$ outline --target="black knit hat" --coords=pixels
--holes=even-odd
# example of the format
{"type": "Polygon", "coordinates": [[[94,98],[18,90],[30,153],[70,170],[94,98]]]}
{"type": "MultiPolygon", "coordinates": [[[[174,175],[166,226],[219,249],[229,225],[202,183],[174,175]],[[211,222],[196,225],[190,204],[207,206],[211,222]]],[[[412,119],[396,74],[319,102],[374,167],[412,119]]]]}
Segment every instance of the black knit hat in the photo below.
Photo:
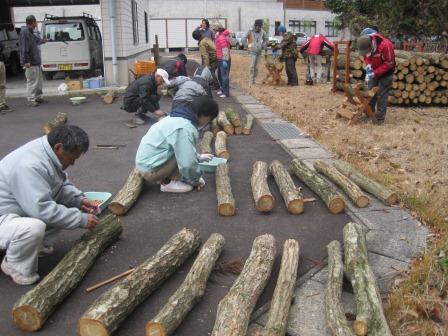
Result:
{"type": "Polygon", "coordinates": [[[181,53],[177,55],[177,58],[183,61],[184,64],[188,63],[187,62],[187,56],[186,58],[185,54],[181,53]]]}
{"type": "Polygon", "coordinates": [[[198,41],[200,40],[202,33],[198,30],[194,30],[192,34],[193,39],[194,39],[198,41]]]}
{"type": "Polygon", "coordinates": [[[263,20],[259,19],[256,19],[254,25],[255,26],[257,26],[262,27],[263,23],[263,20]]]}

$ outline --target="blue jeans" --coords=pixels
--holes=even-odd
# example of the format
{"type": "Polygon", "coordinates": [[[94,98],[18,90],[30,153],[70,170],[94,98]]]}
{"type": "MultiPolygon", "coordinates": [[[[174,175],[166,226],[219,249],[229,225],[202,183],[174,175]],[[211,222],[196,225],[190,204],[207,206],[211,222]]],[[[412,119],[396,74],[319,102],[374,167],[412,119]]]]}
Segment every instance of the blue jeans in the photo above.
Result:
{"type": "Polygon", "coordinates": [[[227,61],[228,65],[226,69],[223,66],[223,62],[222,60],[218,60],[218,78],[221,85],[222,90],[223,94],[229,97],[230,95],[229,75],[231,66],[231,60],[227,61]]]}

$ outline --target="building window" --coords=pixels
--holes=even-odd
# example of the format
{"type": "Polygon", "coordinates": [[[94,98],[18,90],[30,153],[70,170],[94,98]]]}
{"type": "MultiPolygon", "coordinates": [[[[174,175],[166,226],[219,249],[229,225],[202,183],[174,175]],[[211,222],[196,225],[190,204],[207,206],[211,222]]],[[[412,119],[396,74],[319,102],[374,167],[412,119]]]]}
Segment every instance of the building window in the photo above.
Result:
{"type": "Polygon", "coordinates": [[[328,37],[334,37],[338,36],[339,32],[337,28],[336,27],[335,22],[329,21],[325,21],[326,35],[328,37]]]}
{"type": "Polygon", "coordinates": [[[134,45],[138,45],[139,43],[138,24],[138,18],[137,3],[133,0],[131,2],[132,10],[132,14],[133,32],[133,39],[134,45]]]}
{"type": "Polygon", "coordinates": [[[309,36],[315,34],[316,34],[316,21],[309,21],[293,20],[289,20],[289,27],[291,31],[295,33],[298,32],[303,32],[307,34],[309,36]]]}
{"type": "Polygon", "coordinates": [[[149,41],[149,37],[148,24],[148,16],[147,12],[144,12],[145,28],[145,36],[146,42],[148,45],[149,41]]]}

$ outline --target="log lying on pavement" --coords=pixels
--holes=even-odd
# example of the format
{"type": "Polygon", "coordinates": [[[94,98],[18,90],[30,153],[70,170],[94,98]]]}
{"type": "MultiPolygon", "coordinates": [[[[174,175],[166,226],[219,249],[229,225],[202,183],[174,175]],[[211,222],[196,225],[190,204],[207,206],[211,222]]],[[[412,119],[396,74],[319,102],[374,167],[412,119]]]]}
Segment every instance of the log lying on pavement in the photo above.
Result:
{"type": "Polygon", "coordinates": [[[254,118],[251,114],[247,113],[246,115],[244,124],[242,130],[242,134],[246,135],[250,135],[251,134],[251,130],[253,125],[254,118]]]}
{"type": "Polygon", "coordinates": [[[125,184],[122,188],[117,194],[111,202],[108,207],[108,208],[112,213],[120,216],[125,215],[137,200],[142,190],[144,181],[139,172],[135,168],[129,176],[125,184]]]}
{"type": "Polygon", "coordinates": [[[286,332],[288,322],[288,318],[294,292],[297,275],[298,264],[299,260],[299,246],[298,241],[291,239],[285,241],[283,248],[283,252],[280,270],[276,285],[271,302],[268,318],[266,323],[264,335],[271,336],[284,336],[286,332]]]}
{"type": "Polygon", "coordinates": [[[289,213],[294,214],[299,214],[303,212],[304,208],[304,202],[303,197],[299,189],[295,186],[293,181],[291,177],[286,169],[280,161],[274,160],[270,165],[269,169],[274,178],[282,196],[289,213]]]}
{"type": "Polygon", "coordinates": [[[272,235],[266,234],[255,238],[249,258],[246,261],[242,272],[233,285],[225,297],[219,303],[215,324],[211,336],[245,336],[246,334],[251,314],[259,297],[267,283],[270,276],[276,253],[275,240],[272,235]]]}
{"type": "Polygon", "coordinates": [[[234,127],[238,127],[241,126],[241,119],[239,113],[234,110],[235,109],[229,108],[225,111],[227,118],[234,127]]]}
{"type": "Polygon", "coordinates": [[[215,177],[216,181],[216,185],[217,205],[219,215],[226,216],[231,216],[235,215],[235,201],[232,192],[229,174],[228,164],[221,164],[217,166],[215,177]]]}
{"type": "Polygon", "coordinates": [[[213,119],[210,126],[212,132],[215,137],[216,135],[221,129],[218,123],[217,118],[217,117],[213,119]]]}
{"type": "Polygon", "coordinates": [[[63,112],[58,112],[56,116],[53,120],[49,121],[42,125],[42,130],[43,134],[48,134],[54,129],[59,126],[66,124],[68,117],[67,119],[67,114],[63,112]]]}
{"type": "Polygon", "coordinates": [[[354,223],[348,223],[343,230],[343,236],[345,255],[345,273],[351,281],[355,297],[357,314],[356,315],[356,320],[353,324],[353,329],[356,335],[361,336],[367,335],[390,336],[392,335],[384,315],[380,293],[375,280],[375,276],[369,265],[367,251],[365,234],[362,227],[358,224],[354,223]]]}
{"type": "Polygon", "coordinates": [[[344,191],[357,207],[362,208],[366,207],[369,203],[369,199],[356,184],[349,179],[341,173],[334,167],[321,160],[319,160],[314,163],[314,168],[320,173],[327,177],[337,185],[343,189],[344,191]]]}
{"type": "Polygon", "coordinates": [[[386,204],[391,205],[397,203],[398,199],[397,195],[392,191],[384,186],[370,179],[355,169],[347,163],[342,161],[335,161],[333,164],[339,172],[343,174],[364,190],[372,194],[386,204]]]}
{"type": "Polygon", "coordinates": [[[190,310],[201,300],[205,292],[206,284],[214,265],[220,254],[224,246],[225,240],[221,234],[213,233],[210,237],[204,244],[184,281],[177,290],[168,300],[164,307],[158,313],[145,327],[145,336],[166,336],[171,334],[181,323],[190,310]]]}
{"type": "Polygon", "coordinates": [[[13,324],[18,328],[25,331],[36,331],[40,329],[59,303],[76,288],[87,272],[104,249],[116,240],[120,235],[122,231],[121,223],[119,218],[113,215],[109,215],[103,219],[92,231],[86,232],[57,265],[39,284],[20,298],[16,303],[12,311],[13,324]]]}
{"type": "Polygon", "coordinates": [[[251,178],[251,185],[253,197],[256,205],[257,210],[261,212],[269,212],[274,208],[275,204],[275,200],[271,193],[267,182],[268,174],[268,164],[263,161],[256,161],[253,165],[253,170],[251,178]]]}
{"type": "Polygon", "coordinates": [[[216,135],[215,142],[215,153],[217,157],[226,158],[224,159],[229,160],[230,156],[230,154],[228,150],[227,149],[227,133],[223,131],[219,131],[216,135]]]}
{"type": "Polygon", "coordinates": [[[296,175],[312,190],[322,199],[327,206],[331,213],[336,214],[343,212],[345,207],[345,203],[343,199],[332,186],[315,172],[309,168],[301,161],[297,159],[293,159],[291,163],[291,168],[296,175]]]}
{"type": "Polygon", "coordinates": [[[326,321],[334,336],[353,336],[355,335],[352,329],[349,325],[345,314],[342,302],[343,267],[344,268],[342,260],[341,245],[338,241],[332,241],[327,245],[328,257],[328,277],[325,295],[325,301],[326,321]]]}
{"type": "Polygon", "coordinates": [[[230,135],[234,134],[234,127],[230,122],[227,117],[225,112],[223,111],[219,111],[219,113],[217,117],[217,121],[219,125],[226,133],[230,135]]]}
{"type": "Polygon", "coordinates": [[[239,135],[243,134],[242,133],[242,126],[237,126],[239,127],[234,127],[234,134],[239,135]]]}
{"type": "Polygon", "coordinates": [[[109,90],[105,96],[104,94],[103,101],[104,103],[108,104],[112,104],[114,101],[117,95],[115,91],[111,90],[109,90]]]}
{"type": "Polygon", "coordinates": [[[79,320],[79,336],[106,336],[112,334],[119,326],[126,317],[139,305],[166,279],[176,271],[185,261],[200,246],[200,239],[199,232],[194,229],[185,228],[180,231],[171,237],[169,241],[154,255],[139,266],[129,275],[116,285],[105,292],[93,302],[87,310],[79,320]]]}
{"type": "Polygon", "coordinates": [[[199,147],[200,153],[205,154],[213,154],[213,152],[211,146],[212,141],[214,136],[212,132],[210,131],[205,131],[202,138],[200,141],[199,147]]]}

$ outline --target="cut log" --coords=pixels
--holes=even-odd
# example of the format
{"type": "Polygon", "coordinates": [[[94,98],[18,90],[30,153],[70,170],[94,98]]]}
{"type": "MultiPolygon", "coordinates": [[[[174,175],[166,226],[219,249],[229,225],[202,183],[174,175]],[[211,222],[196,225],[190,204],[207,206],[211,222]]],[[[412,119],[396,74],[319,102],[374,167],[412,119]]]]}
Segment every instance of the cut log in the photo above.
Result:
{"type": "Polygon", "coordinates": [[[328,257],[328,277],[325,295],[325,303],[326,321],[334,336],[353,336],[355,335],[352,329],[349,325],[345,314],[342,302],[343,267],[344,267],[342,260],[341,245],[338,241],[332,241],[327,245],[328,257]]]}
{"type": "Polygon", "coordinates": [[[234,127],[227,118],[226,113],[223,111],[219,111],[219,113],[217,117],[217,121],[220,126],[226,133],[230,135],[234,134],[234,127]]]}
{"type": "Polygon", "coordinates": [[[211,123],[211,127],[210,125],[211,131],[212,131],[214,136],[216,136],[216,135],[221,129],[218,123],[217,118],[217,117],[213,119],[211,123]]]}
{"type": "Polygon", "coordinates": [[[216,173],[216,190],[218,209],[218,214],[224,216],[231,216],[235,215],[235,201],[232,192],[229,174],[228,164],[221,164],[217,166],[216,173]]]}
{"type": "Polygon", "coordinates": [[[214,233],[210,237],[204,244],[184,281],[173,295],[170,297],[165,305],[150,322],[148,322],[145,328],[145,336],[164,336],[171,335],[180,324],[192,308],[201,300],[204,295],[207,281],[216,261],[221,253],[225,243],[224,237],[218,233],[214,233]]]}
{"type": "Polygon", "coordinates": [[[242,133],[242,126],[237,126],[239,127],[234,127],[234,134],[239,135],[243,134],[242,133]]]}
{"type": "Polygon", "coordinates": [[[215,150],[216,156],[229,160],[230,156],[230,154],[228,150],[227,149],[227,135],[228,134],[223,131],[219,131],[216,135],[215,142],[215,150]]]}
{"type": "Polygon", "coordinates": [[[93,302],[87,310],[79,320],[79,336],[106,336],[112,334],[129,314],[149,296],[159,285],[179,268],[194,252],[200,246],[200,239],[199,232],[194,229],[185,228],[180,231],[171,237],[169,241],[154,255],[148,259],[139,266],[129,275],[116,285],[105,292],[93,302]]]}
{"type": "Polygon", "coordinates": [[[216,321],[211,336],[245,336],[250,319],[251,314],[259,297],[267,283],[270,276],[276,253],[275,243],[275,239],[271,234],[266,234],[255,238],[249,258],[246,261],[243,270],[227,294],[220,302],[218,306],[216,321]]]}
{"type": "Polygon", "coordinates": [[[282,163],[278,160],[274,160],[270,165],[269,169],[274,178],[282,196],[289,213],[294,214],[299,214],[303,212],[304,208],[304,203],[303,196],[299,190],[295,185],[291,177],[286,169],[282,163]]]}
{"type": "Polygon", "coordinates": [[[53,120],[49,121],[42,125],[42,130],[43,134],[48,134],[54,129],[59,126],[66,124],[68,117],[67,119],[67,114],[63,112],[58,112],[56,116],[53,120]]]}
{"type": "Polygon", "coordinates": [[[109,215],[103,219],[92,231],[86,232],[57,265],[39,284],[20,298],[16,303],[12,311],[13,324],[18,328],[25,331],[36,331],[40,329],[59,303],[76,288],[95,261],[105,248],[115,241],[120,235],[122,231],[122,227],[119,218],[113,215],[109,215]]]}
{"type": "Polygon", "coordinates": [[[211,144],[214,136],[212,132],[210,131],[206,131],[206,133],[205,131],[201,140],[200,139],[199,149],[202,154],[213,154],[213,152],[211,148],[211,144]]]}
{"type": "Polygon", "coordinates": [[[293,239],[287,239],[284,244],[280,270],[276,285],[272,298],[265,329],[264,335],[269,336],[284,336],[286,333],[289,313],[292,301],[297,277],[297,273],[299,258],[299,245],[297,241],[293,239]]]}
{"type": "Polygon", "coordinates": [[[275,204],[275,200],[271,193],[267,182],[268,174],[268,164],[263,161],[256,161],[253,165],[253,170],[251,178],[251,183],[252,193],[256,206],[257,210],[261,212],[270,212],[274,208],[275,204]]]}
{"type": "Polygon", "coordinates": [[[254,119],[252,115],[248,113],[247,112],[245,119],[244,125],[242,131],[243,134],[247,135],[251,134],[251,131],[253,124],[254,119]]]}
{"type": "Polygon", "coordinates": [[[107,208],[114,214],[121,216],[126,214],[136,201],[140,194],[143,187],[143,179],[139,172],[135,168],[130,174],[125,184],[122,188],[117,194],[111,202],[107,208]]]}
{"type": "Polygon", "coordinates": [[[319,160],[314,163],[314,168],[320,173],[324,175],[337,185],[344,191],[357,207],[362,208],[366,207],[369,203],[369,199],[356,184],[349,179],[344,175],[338,171],[335,167],[331,166],[323,161],[319,160]]]}
{"type": "Polygon", "coordinates": [[[370,193],[375,196],[383,202],[389,205],[395,204],[398,200],[396,193],[376,182],[363,175],[363,174],[356,170],[347,163],[342,161],[335,161],[333,164],[336,168],[339,171],[347,177],[364,190],[370,193]]]}
{"type": "MultiPolygon", "coordinates": [[[[363,68],[363,62],[359,55],[352,53],[350,55],[350,69],[359,70],[363,68]]],[[[340,69],[345,69],[345,59],[346,55],[344,54],[339,54],[337,61],[337,68],[340,69]]]]}
{"type": "Polygon", "coordinates": [[[345,254],[345,273],[351,281],[355,297],[357,314],[356,315],[356,320],[353,324],[353,329],[356,335],[361,336],[368,335],[393,336],[387,324],[383,310],[381,297],[375,280],[375,276],[369,265],[367,251],[365,234],[362,227],[358,224],[354,223],[348,223],[343,230],[343,235],[345,254]]]}
{"type": "Polygon", "coordinates": [[[116,97],[116,92],[112,90],[109,90],[105,96],[104,94],[103,101],[104,103],[108,104],[112,104],[114,101],[116,97]]]}
{"type": "Polygon", "coordinates": [[[336,214],[343,212],[345,207],[345,203],[343,199],[330,184],[321,177],[315,172],[308,168],[304,163],[297,159],[293,159],[291,163],[291,168],[296,175],[300,179],[324,201],[331,213],[336,214]]]}
{"type": "Polygon", "coordinates": [[[227,118],[234,127],[238,127],[241,126],[241,119],[239,113],[235,111],[235,110],[231,108],[227,108],[225,112],[227,118]]]}

